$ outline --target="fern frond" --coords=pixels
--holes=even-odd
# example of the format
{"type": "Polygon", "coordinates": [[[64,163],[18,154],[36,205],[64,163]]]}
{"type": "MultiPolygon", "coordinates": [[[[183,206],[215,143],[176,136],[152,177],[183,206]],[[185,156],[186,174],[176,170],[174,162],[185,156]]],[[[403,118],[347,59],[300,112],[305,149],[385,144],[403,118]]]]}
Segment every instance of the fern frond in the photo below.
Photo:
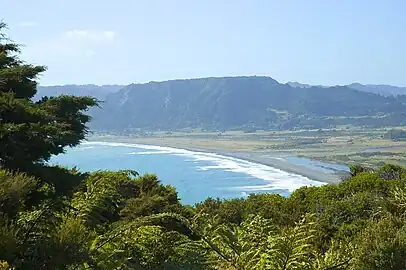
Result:
{"type": "Polygon", "coordinates": [[[311,269],[311,262],[310,260],[312,256],[311,241],[314,237],[315,230],[314,229],[314,222],[311,221],[313,216],[307,215],[292,228],[285,229],[280,235],[271,235],[268,240],[268,249],[261,259],[261,267],[264,269],[311,269]]]}
{"type": "Polygon", "coordinates": [[[313,263],[313,269],[328,270],[341,270],[348,269],[351,264],[352,258],[353,260],[352,254],[353,256],[355,250],[354,246],[350,243],[346,244],[333,240],[329,249],[326,253],[322,254],[317,254],[315,259],[313,263]]]}
{"type": "Polygon", "coordinates": [[[391,193],[393,199],[391,201],[393,205],[397,208],[399,212],[402,217],[406,217],[406,189],[404,188],[402,189],[398,187],[396,187],[391,193]]]}
{"type": "Polygon", "coordinates": [[[214,227],[209,221],[204,228],[199,227],[201,240],[198,244],[200,250],[204,251],[208,261],[211,265],[222,268],[241,269],[258,269],[261,255],[264,250],[268,236],[276,232],[270,221],[259,216],[251,216],[239,226],[232,224],[224,224],[214,227]]]}

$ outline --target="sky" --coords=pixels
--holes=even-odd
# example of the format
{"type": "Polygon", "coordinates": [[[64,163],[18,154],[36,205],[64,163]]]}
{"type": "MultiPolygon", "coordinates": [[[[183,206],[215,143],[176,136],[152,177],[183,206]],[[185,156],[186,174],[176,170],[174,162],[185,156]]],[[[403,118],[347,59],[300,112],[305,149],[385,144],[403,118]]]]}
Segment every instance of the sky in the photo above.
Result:
{"type": "Polygon", "coordinates": [[[8,26],[7,34],[17,43],[24,44],[21,58],[30,63],[45,65],[49,68],[39,79],[42,85],[81,84],[124,84],[187,78],[260,75],[269,76],[281,82],[294,81],[311,84],[340,85],[356,82],[367,84],[386,84],[406,86],[406,0],[193,0],[107,0],[0,0],[0,17],[8,26]]]}

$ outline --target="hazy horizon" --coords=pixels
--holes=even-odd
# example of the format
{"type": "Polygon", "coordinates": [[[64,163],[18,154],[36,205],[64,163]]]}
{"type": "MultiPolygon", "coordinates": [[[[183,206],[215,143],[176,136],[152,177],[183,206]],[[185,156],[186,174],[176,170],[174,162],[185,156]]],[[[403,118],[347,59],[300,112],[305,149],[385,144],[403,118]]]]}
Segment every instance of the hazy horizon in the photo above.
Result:
{"type": "Polygon", "coordinates": [[[376,0],[342,1],[276,1],[256,0],[248,2],[240,0],[234,1],[195,1],[177,0],[169,2],[159,1],[80,1],[59,2],[47,0],[29,1],[0,0],[3,13],[1,18],[8,24],[10,38],[24,45],[22,57],[25,61],[48,66],[48,70],[39,81],[43,85],[88,84],[124,84],[206,77],[247,76],[255,75],[272,77],[282,83],[291,81],[314,85],[345,85],[353,83],[406,86],[404,71],[406,67],[406,38],[403,34],[403,26],[406,22],[403,12],[406,8],[406,2],[399,0],[385,2],[376,0]]]}
{"type": "Polygon", "coordinates": [[[132,84],[145,84],[155,82],[175,81],[178,80],[192,80],[196,79],[215,78],[238,77],[255,77],[253,76],[262,77],[267,77],[276,80],[279,84],[296,83],[307,85],[332,87],[330,86],[344,86],[358,83],[364,85],[384,85],[398,87],[402,88],[406,87],[406,85],[401,85],[385,84],[381,83],[373,84],[357,82],[352,82],[348,84],[338,84],[332,85],[312,84],[293,80],[287,81],[281,81],[271,76],[261,75],[236,75],[234,76],[215,76],[203,77],[181,78],[176,78],[165,80],[156,80],[141,82],[134,82],[119,84],[121,83],[109,83],[103,84],[91,83],[83,83],[79,84],[75,83],[59,84],[39,84],[44,87],[53,86],[60,86],[75,85],[79,86],[94,85],[98,86],[117,85],[121,85],[126,86],[132,84]]]}

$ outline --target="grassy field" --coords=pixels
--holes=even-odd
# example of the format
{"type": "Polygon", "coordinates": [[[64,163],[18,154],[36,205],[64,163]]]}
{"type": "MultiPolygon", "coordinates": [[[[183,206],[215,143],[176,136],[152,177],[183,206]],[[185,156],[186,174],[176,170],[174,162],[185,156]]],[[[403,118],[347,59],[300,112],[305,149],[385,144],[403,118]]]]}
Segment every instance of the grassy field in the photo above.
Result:
{"type": "Polygon", "coordinates": [[[179,132],[159,132],[137,133],[122,135],[117,134],[113,136],[99,135],[95,138],[102,140],[109,140],[119,138],[124,141],[165,146],[201,149],[231,152],[259,152],[285,156],[302,156],[320,160],[347,164],[358,163],[372,166],[376,166],[383,162],[391,163],[406,166],[406,141],[394,141],[382,138],[389,129],[371,129],[342,127],[335,129],[287,131],[257,131],[253,133],[245,133],[241,131],[209,132],[198,130],[190,130],[179,132]]]}

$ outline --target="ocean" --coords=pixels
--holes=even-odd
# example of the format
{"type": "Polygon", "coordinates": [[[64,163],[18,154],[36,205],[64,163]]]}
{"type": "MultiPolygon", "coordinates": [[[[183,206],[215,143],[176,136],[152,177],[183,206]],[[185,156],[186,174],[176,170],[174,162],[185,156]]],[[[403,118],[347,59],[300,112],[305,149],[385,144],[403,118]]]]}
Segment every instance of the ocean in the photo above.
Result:
{"type": "Polygon", "coordinates": [[[235,158],[212,153],[194,152],[186,150],[167,147],[122,143],[100,142],[84,142],[80,146],[68,149],[66,153],[53,157],[49,163],[70,167],[76,167],[82,171],[133,169],[141,174],[150,173],[156,174],[163,184],[175,186],[182,202],[186,204],[194,204],[210,197],[226,199],[230,198],[245,197],[252,193],[276,193],[286,196],[296,189],[302,186],[319,186],[325,184],[300,175],[290,173],[271,167],[235,158]]]}

